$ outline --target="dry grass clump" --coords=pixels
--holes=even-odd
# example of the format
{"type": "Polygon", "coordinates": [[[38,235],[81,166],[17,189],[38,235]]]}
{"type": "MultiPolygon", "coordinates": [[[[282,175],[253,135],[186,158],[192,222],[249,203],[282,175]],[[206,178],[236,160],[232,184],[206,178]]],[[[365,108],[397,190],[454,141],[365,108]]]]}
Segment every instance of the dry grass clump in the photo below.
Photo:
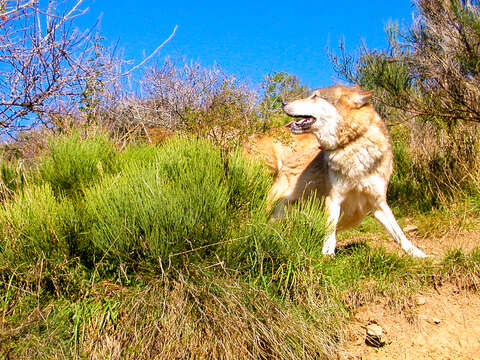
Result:
{"type": "Polygon", "coordinates": [[[340,309],[339,304],[320,287],[314,292],[299,291],[292,301],[274,298],[264,290],[253,287],[238,279],[198,267],[190,272],[170,278],[149,279],[144,285],[122,286],[106,281],[94,284],[84,283],[81,295],[75,302],[61,298],[51,299],[41,296],[41,303],[33,296],[24,293],[16,299],[17,305],[8,308],[7,316],[9,321],[0,327],[0,354],[16,359],[47,358],[74,359],[78,358],[101,359],[177,359],[181,358],[202,359],[335,359],[346,328],[346,315],[340,309]]]}
{"type": "MultiPolygon", "coordinates": [[[[341,328],[337,317],[306,320],[299,311],[299,305],[279,303],[264,292],[250,288],[232,279],[213,277],[205,273],[201,273],[202,281],[190,281],[180,275],[175,281],[153,283],[141,292],[123,302],[114,319],[106,322],[102,320],[103,314],[99,313],[93,317],[87,328],[84,350],[89,357],[95,359],[175,359],[182,358],[225,359],[308,359],[333,358],[336,352],[336,346],[341,335],[341,328]]],[[[332,306],[317,296],[317,307],[332,306]]]]}
{"type": "Polygon", "coordinates": [[[469,253],[466,253],[459,249],[449,251],[441,262],[442,269],[441,278],[444,281],[448,281],[455,284],[460,289],[465,289],[477,292],[480,290],[480,247],[478,247],[469,253]]]}

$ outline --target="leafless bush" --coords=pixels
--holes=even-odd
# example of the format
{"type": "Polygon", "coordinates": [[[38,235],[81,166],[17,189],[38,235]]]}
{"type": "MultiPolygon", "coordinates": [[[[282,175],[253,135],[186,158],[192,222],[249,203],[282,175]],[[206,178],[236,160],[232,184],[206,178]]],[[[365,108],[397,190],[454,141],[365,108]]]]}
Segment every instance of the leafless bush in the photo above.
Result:
{"type": "Polygon", "coordinates": [[[50,114],[59,112],[62,106],[71,107],[82,93],[84,84],[91,75],[92,65],[88,60],[95,60],[94,32],[81,32],[73,28],[73,20],[84,14],[86,10],[80,10],[81,0],[70,8],[59,14],[55,2],[49,2],[48,9],[41,9],[39,1],[5,1],[3,5],[5,11],[0,29],[0,106],[1,126],[4,131],[15,131],[45,120],[50,114]]]}
{"type": "Polygon", "coordinates": [[[176,65],[168,59],[163,66],[157,66],[147,69],[141,83],[142,97],[127,96],[121,101],[105,109],[100,117],[101,124],[115,134],[125,134],[135,130],[139,130],[163,128],[171,131],[188,133],[210,138],[219,145],[228,146],[238,143],[258,125],[259,119],[256,108],[256,93],[230,75],[225,74],[219,67],[205,68],[196,63],[176,65]]]}
{"type": "MultiPolygon", "coordinates": [[[[97,25],[82,32],[75,25],[75,20],[89,9],[80,9],[83,0],[77,0],[71,7],[62,2],[52,1],[44,8],[43,3],[37,0],[23,1],[0,1],[0,7],[3,11],[0,18],[0,132],[11,134],[17,134],[19,130],[29,129],[39,124],[62,129],[69,126],[75,121],[86,121],[88,125],[97,120],[98,112],[120,100],[120,95],[124,90],[122,80],[152,57],[165,43],[161,45],[138,65],[125,69],[128,64],[103,46],[103,39],[99,34],[97,25]]],[[[173,37],[174,32],[166,41],[173,37]]]]}

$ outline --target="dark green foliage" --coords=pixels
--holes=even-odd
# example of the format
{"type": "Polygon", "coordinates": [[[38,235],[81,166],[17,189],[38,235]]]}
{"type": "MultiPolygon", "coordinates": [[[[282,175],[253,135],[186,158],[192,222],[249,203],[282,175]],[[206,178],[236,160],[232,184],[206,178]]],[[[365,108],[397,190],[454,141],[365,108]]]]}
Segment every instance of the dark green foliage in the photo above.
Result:
{"type": "Polygon", "coordinates": [[[393,149],[394,153],[394,171],[392,175],[388,189],[388,199],[390,203],[398,208],[415,209],[425,212],[429,211],[433,207],[440,206],[442,193],[437,191],[434,187],[435,183],[431,173],[427,171],[418,164],[414,162],[408,149],[404,142],[399,141],[394,143],[393,149]]]}

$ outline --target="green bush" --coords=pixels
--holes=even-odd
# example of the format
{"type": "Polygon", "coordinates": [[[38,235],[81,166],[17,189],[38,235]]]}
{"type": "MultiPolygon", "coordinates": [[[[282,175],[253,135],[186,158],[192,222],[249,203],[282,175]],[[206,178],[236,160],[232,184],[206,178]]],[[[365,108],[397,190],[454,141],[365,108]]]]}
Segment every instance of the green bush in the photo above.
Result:
{"type": "Polygon", "coordinates": [[[415,164],[410,154],[406,144],[402,141],[395,141],[393,146],[394,162],[394,171],[392,175],[388,189],[388,198],[391,204],[399,208],[413,208],[425,212],[440,204],[441,195],[434,190],[430,177],[433,175],[421,167],[419,164],[415,164]]]}
{"type": "Polygon", "coordinates": [[[12,264],[33,264],[42,259],[55,262],[61,262],[70,257],[75,247],[75,239],[72,239],[72,230],[75,226],[75,211],[72,203],[66,200],[61,202],[57,201],[49,184],[36,185],[25,188],[24,192],[18,195],[4,206],[0,211],[0,261],[12,264]]]}
{"type": "Polygon", "coordinates": [[[226,166],[222,160],[220,150],[206,141],[189,138],[177,138],[154,150],[156,159],[151,162],[140,162],[133,159],[149,157],[144,152],[152,149],[132,150],[128,156],[132,158],[119,175],[113,175],[85,192],[86,220],[90,229],[87,235],[87,241],[91,243],[98,259],[105,259],[114,264],[158,264],[160,260],[163,265],[179,265],[182,260],[195,261],[205,259],[217,249],[219,243],[228,240],[233,224],[249,211],[263,206],[268,181],[266,175],[252,169],[247,169],[248,164],[240,160],[237,155],[232,156],[226,166]]]}
{"type": "Polygon", "coordinates": [[[259,213],[263,214],[266,210],[267,195],[272,183],[271,177],[266,175],[267,171],[263,163],[249,162],[239,150],[232,153],[227,162],[226,183],[229,189],[229,208],[231,212],[248,211],[245,215],[249,217],[259,213]]]}
{"type": "Polygon", "coordinates": [[[104,135],[97,135],[83,140],[77,132],[72,135],[51,138],[49,144],[49,151],[40,161],[39,169],[40,177],[40,182],[46,182],[50,184],[52,189],[57,196],[61,194],[68,195],[78,194],[81,189],[99,179],[105,174],[111,173],[116,167],[116,152],[114,147],[110,140],[104,135]]]}
{"type": "Polygon", "coordinates": [[[285,220],[268,224],[267,195],[272,180],[261,164],[248,162],[239,151],[227,155],[207,140],[184,137],[173,138],[158,147],[139,145],[130,147],[118,154],[115,164],[111,160],[115,151],[100,137],[81,140],[76,134],[56,141],[52,146],[52,155],[43,157],[39,181],[44,183],[30,187],[6,204],[1,214],[3,242],[1,250],[8,261],[34,264],[42,258],[58,261],[81,259],[86,266],[107,271],[128,268],[130,272],[137,272],[147,268],[151,270],[160,264],[165,269],[179,269],[191,263],[211,264],[223,262],[253,281],[283,292],[293,284],[298,274],[308,265],[321,259],[322,244],[326,231],[325,218],[321,204],[313,198],[292,207],[285,220]],[[95,164],[110,165],[109,174],[97,173],[95,164]],[[82,190],[83,197],[64,197],[57,194],[75,194],[82,190]],[[80,175],[81,168],[85,170],[84,176],[80,175]],[[108,156],[102,157],[103,150],[108,156]]]}

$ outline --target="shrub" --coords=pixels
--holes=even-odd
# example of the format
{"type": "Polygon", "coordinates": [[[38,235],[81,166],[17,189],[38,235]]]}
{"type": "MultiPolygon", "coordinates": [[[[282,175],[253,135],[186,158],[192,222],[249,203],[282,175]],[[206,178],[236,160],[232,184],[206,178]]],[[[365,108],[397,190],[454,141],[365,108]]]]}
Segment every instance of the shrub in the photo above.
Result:
{"type": "Polygon", "coordinates": [[[434,207],[439,207],[448,202],[468,197],[477,192],[476,186],[480,165],[480,158],[477,151],[478,145],[476,129],[459,124],[456,129],[449,131],[432,125],[411,122],[407,125],[395,128],[392,132],[394,159],[394,172],[390,183],[388,196],[393,205],[401,207],[415,207],[422,211],[427,211],[434,207]]]}
{"type": "Polygon", "coordinates": [[[420,14],[409,30],[400,31],[398,25],[390,23],[386,28],[389,46],[382,50],[370,50],[365,47],[360,48],[358,56],[346,55],[344,45],[340,44],[340,55],[332,55],[335,70],[344,79],[357,83],[366,88],[375,90],[377,109],[389,124],[400,124],[402,135],[396,139],[399,146],[396,150],[398,170],[407,171],[393,176],[390,198],[395,199],[398,195],[403,205],[407,199],[425,210],[453,199],[470,195],[473,189],[472,180],[478,178],[480,159],[478,155],[478,124],[480,120],[478,103],[480,74],[478,66],[474,65],[479,63],[480,25],[480,8],[478,2],[417,0],[415,4],[420,14]]]}
{"type": "MultiPolygon", "coordinates": [[[[117,176],[113,175],[86,191],[85,202],[87,221],[90,231],[87,236],[88,240],[93,246],[98,256],[116,264],[137,264],[141,262],[149,264],[180,265],[183,258],[189,261],[204,260],[217,249],[219,243],[228,240],[234,220],[241,220],[241,214],[246,214],[250,210],[260,207],[266,192],[265,186],[268,182],[265,174],[246,169],[247,163],[243,163],[234,155],[227,166],[223,163],[219,148],[212,146],[208,141],[189,138],[177,138],[169,141],[161,147],[155,149],[155,160],[144,163],[132,160],[117,176]]],[[[131,151],[128,156],[144,158],[149,156],[139,149],[131,151]]],[[[144,148],[145,152],[152,149],[144,148]]]]}
{"type": "Polygon", "coordinates": [[[66,200],[61,202],[57,201],[49,184],[29,186],[4,206],[0,211],[0,243],[1,261],[16,265],[27,264],[33,264],[42,259],[55,263],[64,261],[72,256],[76,245],[72,235],[75,224],[74,209],[73,204],[66,200]]]}
{"type": "Polygon", "coordinates": [[[40,161],[39,169],[40,177],[39,181],[49,183],[56,196],[61,194],[70,195],[77,194],[87,185],[102,177],[102,175],[110,173],[116,168],[116,152],[114,147],[110,140],[104,135],[96,135],[82,140],[80,133],[76,132],[71,135],[65,135],[57,137],[51,137],[49,145],[49,151],[40,161]]]}
{"type": "Polygon", "coordinates": [[[256,106],[257,94],[246,85],[237,80],[234,76],[227,74],[217,66],[206,68],[197,63],[181,63],[177,64],[168,59],[162,66],[155,66],[147,69],[141,82],[142,92],[147,96],[141,97],[130,96],[124,99],[117,99],[113,104],[109,104],[98,112],[98,122],[112,134],[124,138],[143,134],[150,139],[150,135],[170,133],[170,131],[209,138],[217,145],[229,150],[243,141],[257,126],[259,122],[258,112],[256,106]]]}

